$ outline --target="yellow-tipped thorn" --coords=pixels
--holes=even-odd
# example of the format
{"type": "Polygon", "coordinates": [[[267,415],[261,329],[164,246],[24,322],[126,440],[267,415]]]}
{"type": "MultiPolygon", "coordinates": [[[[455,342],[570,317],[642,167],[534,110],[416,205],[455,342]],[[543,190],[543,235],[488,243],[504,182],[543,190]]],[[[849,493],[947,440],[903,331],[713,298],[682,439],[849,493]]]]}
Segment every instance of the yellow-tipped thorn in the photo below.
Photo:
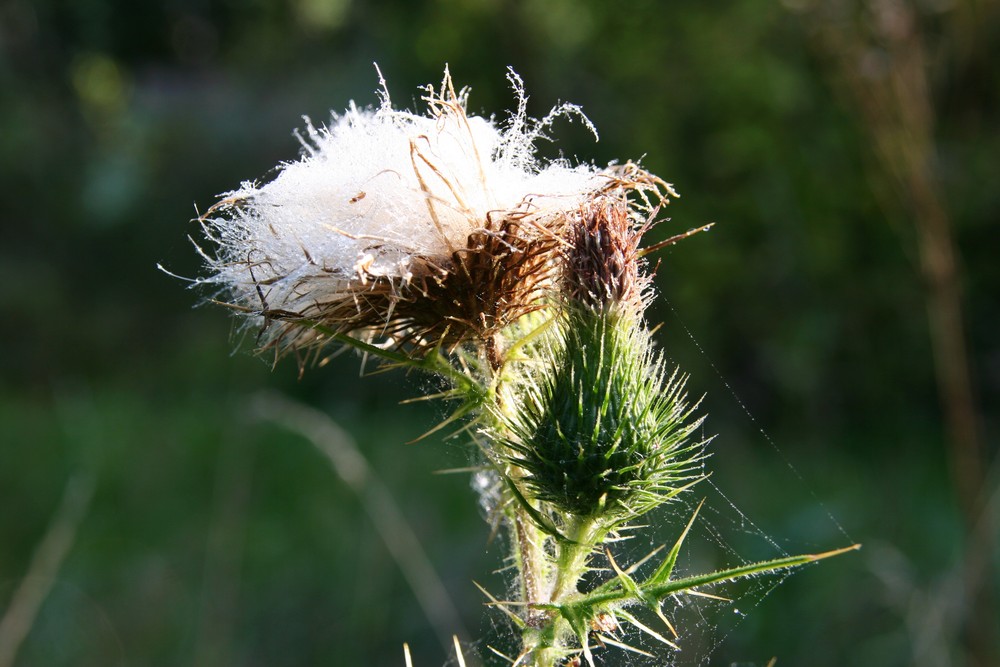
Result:
{"type": "Polygon", "coordinates": [[[817,554],[809,555],[809,560],[816,561],[840,555],[852,551],[858,550],[863,546],[859,543],[846,547],[817,554]]]}
{"type": "Polygon", "coordinates": [[[499,601],[481,585],[474,581],[473,584],[489,599],[488,606],[494,606],[498,608],[512,620],[518,628],[524,628],[524,621],[507,607],[518,604],[518,603],[499,601]]]}
{"type": "Polygon", "coordinates": [[[622,610],[617,610],[619,615],[638,629],[664,644],[677,650],[681,649],[678,645],[664,637],[659,633],[640,622],[633,616],[622,610]]]}
{"type": "Polygon", "coordinates": [[[656,656],[624,643],[620,642],[602,634],[598,634],[596,637],[606,644],[610,645],[648,657],[652,658],[656,656]]]}
{"type": "Polygon", "coordinates": [[[513,665],[515,664],[515,659],[511,658],[497,649],[490,645],[486,645],[487,650],[488,650],[499,657],[505,660],[513,665]]]}
{"type": "Polygon", "coordinates": [[[526,648],[520,653],[512,665],[512,667],[518,667],[524,663],[522,661],[530,655],[533,649],[531,648],[526,648]]]}
{"type": "Polygon", "coordinates": [[[681,592],[685,593],[684,594],[706,598],[726,602],[732,602],[732,599],[699,591],[694,589],[689,589],[681,592]]]}
{"type": "Polygon", "coordinates": [[[631,574],[640,568],[644,564],[665,548],[665,545],[660,545],[644,557],[625,570],[626,573],[631,574]]]}
{"type": "Polygon", "coordinates": [[[489,469],[485,466],[468,466],[470,467],[451,468],[432,471],[431,474],[438,475],[461,474],[475,473],[489,469]]]}
{"type": "Polygon", "coordinates": [[[656,613],[660,619],[670,631],[675,639],[679,638],[679,635],[675,628],[668,618],[664,614],[659,604],[657,604],[655,608],[656,613]]]}

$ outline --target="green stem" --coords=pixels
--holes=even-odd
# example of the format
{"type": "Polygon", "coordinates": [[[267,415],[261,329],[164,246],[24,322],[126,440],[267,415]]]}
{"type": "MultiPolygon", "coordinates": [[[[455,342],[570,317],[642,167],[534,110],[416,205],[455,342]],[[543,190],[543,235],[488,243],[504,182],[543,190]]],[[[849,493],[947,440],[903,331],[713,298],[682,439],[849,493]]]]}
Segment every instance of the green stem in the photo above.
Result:
{"type": "Polygon", "coordinates": [[[528,660],[524,664],[534,667],[554,667],[566,656],[566,646],[562,643],[569,630],[566,619],[555,611],[559,604],[579,594],[578,585],[588,567],[588,563],[596,545],[601,541],[606,533],[592,517],[575,519],[567,532],[569,540],[552,540],[552,545],[556,550],[556,556],[550,567],[549,579],[552,583],[550,592],[540,601],[545,607],[541,609],[535,608],[530,612],[542,625],[533,626],[523,635],[524,650],[532,649],[528,660]]]}
{"type": "MultiPolygon", "coordinates": [[[[546,541],[552,538],[539,526],[543,519],[529,499],[525,498],[518,487],[524,475],[524,470],[516,466],[512,466],[502,473],[506,479],[509,493],[513,496],[507,516],[511,533],[511,548],[514,562],[518,570],[521,602],[526,604],[523,618],[527,626],[524,642],[526,649],[529,644],[528,634],[546,625],[546,620],[551,614],[534,606],[548,602],[548,592],[550,584],[550,564],[546,552],[546,541]]],[[[509,409],[509,399],[502,386],[503,365],[497,367],[490,364],[491,377],[489,383],[492,398],[501,412],[509,409]]],[[[494,429],[499,430],[501,424],[493,423],[494,429]]]]}
{"type": "Polygon", "coordinates": [[[574,528],[569,532],[570,541],[557,543],[556,576],[550,600],[552,604],[559,604],[567,597],[578,593],[578,583],[586,571],[589,560],[596,544],[600,542],[605,533],[598,529],[598,523],[591,517],[576,519],[574,528]]]}

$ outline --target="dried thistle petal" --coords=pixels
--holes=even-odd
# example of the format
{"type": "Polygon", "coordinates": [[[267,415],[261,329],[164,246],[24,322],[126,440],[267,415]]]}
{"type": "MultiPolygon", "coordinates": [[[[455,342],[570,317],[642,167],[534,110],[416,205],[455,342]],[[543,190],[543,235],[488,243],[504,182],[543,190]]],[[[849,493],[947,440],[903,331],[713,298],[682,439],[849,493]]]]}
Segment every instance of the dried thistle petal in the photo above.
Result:
{"type": "Polygon", "coordinates": [[[557,268],[553,261],[558,239],[551,234],[526,233],[521,222],[513,216],[500,222],[496,229],[486,228],[469,234],[465,247],[434,263],[429,259],[415,258],[412,275],[406,279],[359,273],[364,283],[330,299],[309,304],[299,313],[283,313],[273,318],[283,321],[281,339],[296,338],[296,345],[306,344],[310,335],[321,336],[299,326],[302,320],[314,321],[339,331],[367,331],[393,339],[396,344],[421,349],[440,347],[449,350],[470,338],[487,341],[523,315],[542,307],[545,293],[557,268]]]}
{"type": "Polygon", "coordinates": [[[569,229],[568,246],[565,251],[564,294],[567,299],[599,311],[618,306],[627,307],[637,313],[642,311],[643,297],[650,280],[649,276],[642,273],[642,263],[639,252],[640,240],[649,223],[636,224],[635,216],[625,196],[610,196],[596,197],[585,205],[569,229]]]}

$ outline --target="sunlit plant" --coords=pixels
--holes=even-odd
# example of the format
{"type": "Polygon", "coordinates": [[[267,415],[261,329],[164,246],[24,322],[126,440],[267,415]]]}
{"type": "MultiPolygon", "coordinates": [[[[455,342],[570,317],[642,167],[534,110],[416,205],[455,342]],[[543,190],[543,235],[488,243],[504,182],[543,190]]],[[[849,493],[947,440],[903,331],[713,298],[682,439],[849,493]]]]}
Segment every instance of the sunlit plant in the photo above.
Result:
{"type": "Polygon", "coordinates": [[[491,516],[505,528],[514,575],[510,593],[483,593],[520,630],[520,650],[509,659],[519,665],[593,664],[598,645],[628,648],[616,634],[623,624],[675,649],[677,636],[661,605],[667,598],[728,581],[795,567],[844,551],[795,556],[678,578],[674,567],[694,515],[665,556],[618,564],[609,546],[651,511],[688,492],[706,477],[702,416],[685,391],[685,376],[667,363],[653,342],[644,313],[653,296],[646,254],[702,230],[693,230],[644,248],[641,237],[655,224],[660,208],[677,196],[670,185],[633,162],[605,167],[537,159],[534,146],[558,117],[575,117],[593,129],[577,107],[564,104],[539,121],[528,117],[522,81],[511,71],[508,76],[519,104],[505,123],[467,114],[467,89],[456,91],[447,70],[440,88],[425,88],[426,115],[394,109],[383,81],[378,109],[350,108],[322,129],[307,123],[301,160],[283,165],[270,183],[247,182],[225,195],[200,218],[205,238],[199,244],[209,272],[197,283],[212,289],[212,298],[243,315],[261,350],[296,356],[304,366],[345,345],[395,365],[433,374],[447,387],[435,397],[451,404],[450,417],[441,423],[465,435],[483,461],[476,487],[489,494],[491,516]],[[634,616],[632,607],[647,607],[662,620],[662,628],[651,627],[634,616]]]}

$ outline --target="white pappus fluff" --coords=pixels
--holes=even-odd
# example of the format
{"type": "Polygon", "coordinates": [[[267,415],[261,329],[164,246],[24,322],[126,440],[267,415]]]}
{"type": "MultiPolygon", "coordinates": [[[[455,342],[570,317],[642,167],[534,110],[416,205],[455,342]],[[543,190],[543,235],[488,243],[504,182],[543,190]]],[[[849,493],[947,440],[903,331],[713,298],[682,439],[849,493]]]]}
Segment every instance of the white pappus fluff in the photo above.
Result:
{"type": "Polygon", "coordinates": [[[525,115],[526,98],[520,78],[511,70],[508,75],[518,101],[517,110],[502,127],[492,119],[466,115],[467,89],[455,92],[447,69],[440,90],[426,87],[427,115],[393,109],[383,79],[380,107],[359,109],[352,103],[344,114],[333,114],[330,125],[318,129],[307,120],[305,137],[299,136],[304,149],[302,159],[282,165],[276,178],[262,185],[250,182],[227,194],[200,219],[213,250],[203,253],[212,273],[197,282],[217,286],[235,306],[252,311],[303,312],[316,305],[362,291],[366,283],[377,276],[409,282],[414,272],[465,247],[470,234],[489,227],[491,219],[516,214],[543,230],[547,222],[577,210],[596,191],[608,185],[608,174],[590,165],[573,166],[563,160],[541,163],[535,156],[535,144],[556,117],[575,114],[594,130],[576,106],[562,104],[539,121],[525,115]]]}

